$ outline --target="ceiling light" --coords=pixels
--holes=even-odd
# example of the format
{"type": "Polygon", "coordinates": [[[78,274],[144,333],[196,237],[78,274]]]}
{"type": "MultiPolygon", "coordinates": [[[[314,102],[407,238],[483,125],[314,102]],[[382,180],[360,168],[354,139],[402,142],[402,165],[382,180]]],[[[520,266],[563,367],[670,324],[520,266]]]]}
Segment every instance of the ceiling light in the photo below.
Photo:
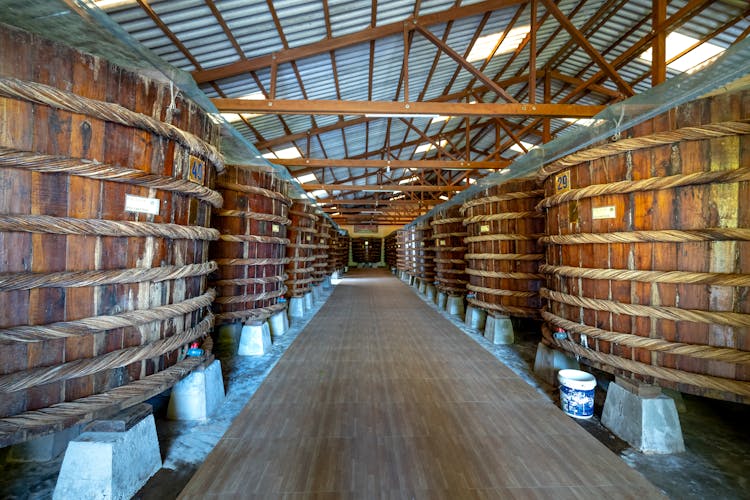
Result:
{"type": "Polygon", "coordinates": [[[331,213],[330,216],[333,217],[342,215],[339,213],[341,212],[334,212],[336,213],[331,213]]]}
{"type": "Polygon", "coordinates": [[[453,117],[449,116],[442,116],[440,115],[433,118],[432,119],[432,123],[437,123],[447,121],[451,119],[453,117]]]}
{"type": "MultiPolygon", "coordinates": [[[[676,71],[683,72],[692,72],[697,70],[705,62],[723,52],[725,49],[711,43],[705,42],[698,45],[683,56],[668,64],[667,67],[676,71]]],[[[666,60],[670,60],[691,47],[699,43],[699,40],[676,32],[673,32],[666,36],[666,60]]],[[[650,48],[641,54],[640,58],[652,63],[652,49],[650,48]]]]}
{"type": "Polygon", "coordinates": [[[440,197],[439,195],[439,199],[446,201],[450,200],[449,199],[449,197],[445,195],[441,195],[440,197]]]}

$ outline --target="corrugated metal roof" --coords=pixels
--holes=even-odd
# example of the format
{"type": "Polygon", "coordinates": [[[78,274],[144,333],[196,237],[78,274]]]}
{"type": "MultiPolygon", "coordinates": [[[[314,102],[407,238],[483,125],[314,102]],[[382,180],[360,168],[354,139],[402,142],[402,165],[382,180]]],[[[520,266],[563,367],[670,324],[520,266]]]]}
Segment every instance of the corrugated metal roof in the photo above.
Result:
{"type": "MultiPolygon", "coordinates": [[[[239,54],[204,0],[153,0],[149,5],[203,69],[220,67],[237,61],[268,55],[286,48],[305,47],[328,38],[367,32],[371,25],[383,26],[404,21],[414,14],[415,2],[404,0],[379,0],[374,13],[372,0],[328,0],[328,27],[322,3],[297,0],[273,0],[272,5],[283,34],[282,40],[266,0],[213,0],[217,8],[243,52],[239,54]]],[[[290,63],[279,64],[275,97],[279,99],[354,100],[394,101],[403,99],[404,85],[399,83],[403,67],[403,36],[401,32],[372,41],[366,41],[296,60],[296,71],[290,63]]],[[[398,119],[377,119],[347,127],[318,134],[310,140],[310,155],[315,158],[382,157],[386,147],[402,158],[434,157],[436,150],[415,155],[416,146],[425,142],[421,135],[398,119]]],[[[604,0],[561,0],[557,5],[564,14],[577,10],[570,20],[580,29],[593,18],[596,29],[585,33],[589,42],[611,63],[651,31],[651,0],[624,1],[614,17],[604,0]]],[[[447,93],[464,91],[476,77],[458,65],[419,33],[413,33],[408,62],[410,99],[433,100],[447,93]]],[[[538,18],[544,20],[537,31],[537,69],[550,68],[570,77],[586,80],[601,70],[584,50],[571,41],[571,37],[539,3],[538,18]]],[[[523,2],[483,15],[474,15],[427,27],[459,54],[467,54],[474,38],[504,31],[517,15],[513,29],[530,25],[530,7],[523,2]]],[[[110,16],[133,36],[173,65],[190,72],[197,68],[138,5],[133,3],[108,10],[110,16]]],[[[336,116],[260,116],[248,118],[257,134],[238,121],[238,131],[252,142],[282,141],[271,150],[281,150],[293,144],[282,139],[289,134],[303,134],[316,127],[334,126],[340,119],[336,116]]],[[[680,26],[678,32],[702,39],[748,9],[747,3],[727,0],[710,2],[699,14],[680,26]]],[[[271,70],[266,66],[251,74],[240,74],[201,86],[209,97],[241,97],[270,91],[271,70]]],[[[496,55],[484,66],[483,73],[498,80],[526,74],[531,49],[527,43],[517,53],[511,51],[496,55]]],[[[422,117],[408,121],[430,138],[449,137],[459,156],[465,148],[464,120],[455,118],[439,124],[422,117]]],[[[650,88],[650,63],[636,58],[619,67],[617,72],[640,93],[650,88]]],[[[491,153],[496,145],[494,129],[484,127],[489,119],[472,119],[472,148],[491,153]]],[[[726,48],[750,26],[746,17],[713,38],[710,42],[726,48]]],[[[457,5],[453,0],[423,0],[419,5],[419,15],[447,11],[457,5]]],[[[581,94],[571,101],[581,104],[604,104],[613,98],[595,91],[581,94]]],[[[326,175],[340,180],[364,175],[364,169],[328,169],[326,175]]],[[[554,102],[564,97],[572,87],[553,77],[550,90],[554,102]]],[[[507,86],[506,91],[522,100],[528,99],[526,82],[507,86]]],[[[571,133],[577,126],[558,119],[551,120],[552,132],[571,133]]],[[[667,15],[673,15],[687,4],[687,0],[670,1],[667,15]]],[[[519,138],[535,145],[541,141],[537,131],[519,138]]],[[[541,77],[535,92],[537,103],[545,99],[541,77]]],[[[608,78],[598,84],[617,92],[617,86],[608,78]]],[[[483,100],[504,102],[492,92],[486,92],[483,100]]],[[[293,142],[305,153],[307,139],[293,142]]],[[[389,176],[408,176],[410,172],[395,170],[389,176]]],[[[475,4],[482,0],[460,1],[460,7],[475,4]]],[[[528,124],[520,118],[512,117],[507,122],[528,124]]],[[[373,180],[369,177],[354,181],[360,185],[373,180]]],[[[474,61],[473,66],[481,69],[485,61],[474,61]]],[[[516,156],[516,151],[505,151],[504,157],[516,156]]],[[[471,159],[481,159],[482,155],[473,151],[471,159]]]]}

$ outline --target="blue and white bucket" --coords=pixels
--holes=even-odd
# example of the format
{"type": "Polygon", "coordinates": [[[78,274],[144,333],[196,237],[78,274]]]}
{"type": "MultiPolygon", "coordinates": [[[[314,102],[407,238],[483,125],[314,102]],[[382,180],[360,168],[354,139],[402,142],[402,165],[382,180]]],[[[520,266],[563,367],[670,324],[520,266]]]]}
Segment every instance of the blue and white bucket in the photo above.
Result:
{"type": "Polygon", "coordinates": [[[563,369],[558,372],[558,378],[560,385],[560,390],[561,408],[568,415],[575,418],[584,419],[592,418],[594,411],[594,390],[596,386],[596,378],[592,375],[583,371],[571,369],[563,369]]]}

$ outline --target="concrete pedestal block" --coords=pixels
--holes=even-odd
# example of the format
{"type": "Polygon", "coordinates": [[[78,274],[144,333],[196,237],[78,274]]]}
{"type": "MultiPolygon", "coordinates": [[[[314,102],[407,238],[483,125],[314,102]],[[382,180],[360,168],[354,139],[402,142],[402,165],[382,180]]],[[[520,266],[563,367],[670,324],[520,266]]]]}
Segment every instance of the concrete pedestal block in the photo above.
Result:
{"type": "Polygon", "coordinates": [[[289,301],[288,312],[288,316],[291,318],[303,318],[305,314],[305,297],[292,297],[289,301]]]}
{"type": "Polygon", "coordinates": [[[265,322],[259,325],[246,325],[242,328],[239,345],[238,354],[245,356],[262,355],[269,351],[272,345],[269,324],[265,322]]]}
{"type": "Polygon", "coordinates": [[[322,285],[322,286],[324,290],[330,290],[332,285],[331,280],[331,276],[328,276],[324,278],[322,285]]]}
{"type": "Polygon", "coordinates": [[[425,294],[426,290],[426,284],[423,280],[419,280],[418,288],[418,292],[422,294],[425,294]]]}
{"type": "Polygon", "coordinates": [[[439,310],[446,310],[447,302],[447,294],[444,292],[438,292],[436,299],[436,304],[439,310]]]}
{"type": "Polygon", "coordinates": [[[457,316],[463,320],[465,315],[465,311],[464,300],[462,296],[448,296],[446,303],[446,309],[448,313],[453,316],[457,316]]]}
{"type": "Polygon", "coordinates": [[[195,369],[186,377],[175,384],[172,390],[166,417],[173,420],[205,421],[222,405],[225,396],[220,361],[215,360],[207,366],[202,366],[195,369]]]}
{"type": "Polygon", "coordinates": [[[71,440],[75,439],[81,432],[81,426],[77,425],[72,427],[11,446],[8,450],[5,460],[12,463],[27,462],[47,462],[53,460],[65,452],[66,448],[71,440]]]}
{"type": "Polygon", "coordinates": [[[410,286],[413,286],[415,284],[416,280],[417,279],[413,276],[409,275],[409,278],[408,282],[410,286]]]}
{"type": "Polygon", "coordinates": [[[313,303],[319,301],[320,297],[320,287],[318,286],[313,286],[311,289],[311,294],[313,303]]]}
{"type": "Polygon", "coordinates": [[[497,345],[509,345],[514,343],[515,337],[512,323],[510,318],[506,316],[499,316],[487,315],[484,333],[484,337],[494,344],[497,345]]]}
{"type": "Polygon", "coordinates": [[[65,500],[73,498],[118,499],[130,499],[162,466],[154,419],[149,405],[138,405],[122,413],[144,413],[143,407],[147,408],[148,413],[137,418],[103,421],[94,423],[90,431],[85,432],[69,443],[66,451],[53,495],[54,500],[65,500]]]}
{"type": "Polygon", "coordinates": [[[233,351],[235,346],[239,340],[242,323],[238,322],[225,324],[217,327],[218,336],[217,334],[217,349],[221,346],[226,346],[229,350],[233,351]]]}
{"type": "Polygon", "coordinates": [[[471,305],[469,305],[466,309],[465,323],[467,327],[476,330],[483,331],[485,327],[487,315],[486,311],[471,305]]]}
{"type": "Polygon", "coordinates": [[[309,291],[304,294],[304,301],[305,313],[306,313],[311,310],[312,310],[314,303],[314,299],[313,292],[309,291]]]}
{"type": "Polygon", "coordinates": [[[678,413],[673,399],[661,394],[654,396],[645,396],[636,394],[621,386],[619,382],[609,384],[601,421],[605,427],[643,453],[652,454],[667,454],[683,452],[685,448],[678,413]]]}
{"type": "Polygon", "coordinates": [[[551,348],[539,342],[536,353],[534,367],[534,372],[540,379],[553,386],[558,386],[557,374],[560,369],[580,369],[580,365],[575,359],[568,356],[563,352],[551,348]]]}
{"type": "Polygon", "coordinates": [[[436,302],[436,296],[437,292],[435,286],[431,284],[427,284],[425,287],[425,294],[426,298],[434,303],[436,302]]]}
{"type": "Polygon", "coordinates": [[[289,323],[287,315],[285,311],[281,311],[274,314],[270,317],[268,321],[270,330],[272,337],[279,337],[284,335],[288,331],[289,327],[289,323]]]}

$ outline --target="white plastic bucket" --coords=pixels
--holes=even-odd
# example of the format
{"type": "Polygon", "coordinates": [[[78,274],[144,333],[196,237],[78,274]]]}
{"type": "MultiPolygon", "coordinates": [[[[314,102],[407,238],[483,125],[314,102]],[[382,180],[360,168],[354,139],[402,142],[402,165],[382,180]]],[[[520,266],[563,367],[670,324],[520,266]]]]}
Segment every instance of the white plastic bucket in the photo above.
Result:
{"type": "Polygon", "coordinates": [[[558,378],[560,385],[560,391],[561,407],[565,413],[574,418],[586,419],[593,417],[594,407],[594,390],[596,386],[596,380],[594,376],[586,372],[572,369],[563,369],[558,372],[558,378]]]}

